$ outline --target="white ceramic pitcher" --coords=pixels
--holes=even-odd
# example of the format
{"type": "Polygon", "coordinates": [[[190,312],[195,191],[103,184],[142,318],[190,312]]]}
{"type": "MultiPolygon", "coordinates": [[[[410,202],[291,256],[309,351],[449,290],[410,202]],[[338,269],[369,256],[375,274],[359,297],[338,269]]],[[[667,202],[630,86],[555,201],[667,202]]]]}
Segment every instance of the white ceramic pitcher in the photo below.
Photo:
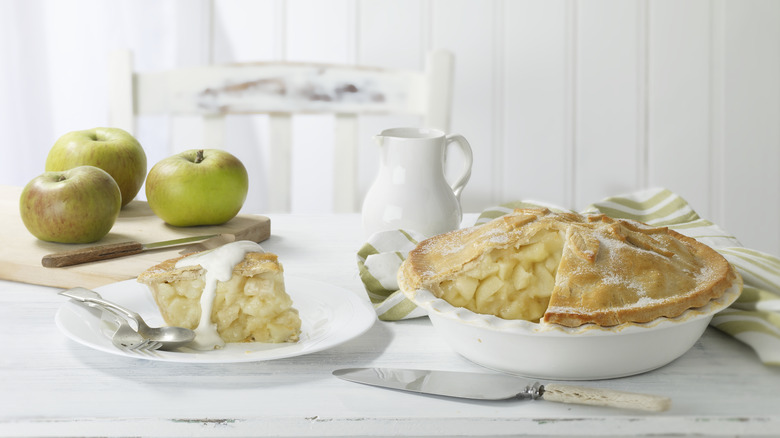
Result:
{"type": "Polygon", "coordinates": [[[382,131],[375,139],[381,148],[381,167],[365,198],[362,209],[363,226],[366,237],[378,231],[396,229],[414,230],[428,237],[459,228],[462,217],[460,194],[471,176],[472,150],[466,139],[458,134],[446,134],[439,130],[423,128],[394,128],[382,131]],[[459,145],[465,158],[461,174],[451,186],[445,178],[444,165],[445,155],[450,144],[459,145]]]}

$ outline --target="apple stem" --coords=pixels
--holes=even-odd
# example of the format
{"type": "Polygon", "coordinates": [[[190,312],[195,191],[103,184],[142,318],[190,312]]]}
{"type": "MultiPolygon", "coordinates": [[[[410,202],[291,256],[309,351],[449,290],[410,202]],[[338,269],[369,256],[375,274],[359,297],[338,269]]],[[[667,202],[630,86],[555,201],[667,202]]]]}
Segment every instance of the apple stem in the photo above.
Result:
{"type": "Polygon", "coordinates": [[[193,161],[197,164],[203,161],[204,157],[204,152],[201,148],[201,150],[198,150],[196,154],[195,161],[193,161]]]}

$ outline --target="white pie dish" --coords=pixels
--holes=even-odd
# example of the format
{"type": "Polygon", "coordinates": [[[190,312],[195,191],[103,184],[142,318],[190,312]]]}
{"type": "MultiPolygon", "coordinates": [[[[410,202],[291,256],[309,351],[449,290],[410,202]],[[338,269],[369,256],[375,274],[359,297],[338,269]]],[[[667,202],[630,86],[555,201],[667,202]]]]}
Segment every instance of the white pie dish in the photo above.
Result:
{"type": "Polygon", "coordinates": [[[676,318],[660,318],[644,324],[623,324],[609,329],[590,324],[575,328],[518,320],[507,320],[491,315],[479,314],[460,307],[455,307],[427,290],[403,291],[412,302],[426,310],[435,329],[456,352],[475,363],[488,368],[504,372],[543,379],[564,380],[590,380],[622,377],[646,372],[668,364],[688,351],[702,335],[714,315],[734,302],[741,292],[741,281],[727,290],[722,297],[699,308],[690,309],[676,318]]]}

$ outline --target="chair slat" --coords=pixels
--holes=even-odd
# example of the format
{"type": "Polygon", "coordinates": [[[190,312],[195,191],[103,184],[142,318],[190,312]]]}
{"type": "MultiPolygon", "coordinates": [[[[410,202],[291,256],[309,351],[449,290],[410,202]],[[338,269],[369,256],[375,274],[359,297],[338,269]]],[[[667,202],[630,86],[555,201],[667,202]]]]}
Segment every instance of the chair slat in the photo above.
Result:
{"type": "Polygon", "coordinates": [[[299,113],[349,113],[364,114],[407,113],[424,115],[426,111],[425,104],[419,93],[425,86],[425,76],[420,72],[393,71],[301,64],[239,64],[234,65],[180,69],[164,73],[136,74],[140,90],[150,90],[140,95],[138,113],[214,114],[254,114],[280,112],[299,113]]]}

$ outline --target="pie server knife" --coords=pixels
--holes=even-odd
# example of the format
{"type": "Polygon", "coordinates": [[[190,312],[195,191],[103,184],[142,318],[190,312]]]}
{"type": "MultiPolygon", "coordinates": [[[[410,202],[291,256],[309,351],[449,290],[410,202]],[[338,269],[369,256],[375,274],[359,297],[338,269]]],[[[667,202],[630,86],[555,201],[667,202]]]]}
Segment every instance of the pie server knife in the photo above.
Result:
{"type": "Polygon", "coordinates": [[[556,402],[571,403],[653,411],[666,411],[672,402],[667,397],[553,383],[543,385],[538,382],[526,380],[512,375],[411,369],[387,368],[349,368],[334,371],[333,375],[344,380],[375,386],[432,395],[481,400],[538,399],[556,402]]]}

